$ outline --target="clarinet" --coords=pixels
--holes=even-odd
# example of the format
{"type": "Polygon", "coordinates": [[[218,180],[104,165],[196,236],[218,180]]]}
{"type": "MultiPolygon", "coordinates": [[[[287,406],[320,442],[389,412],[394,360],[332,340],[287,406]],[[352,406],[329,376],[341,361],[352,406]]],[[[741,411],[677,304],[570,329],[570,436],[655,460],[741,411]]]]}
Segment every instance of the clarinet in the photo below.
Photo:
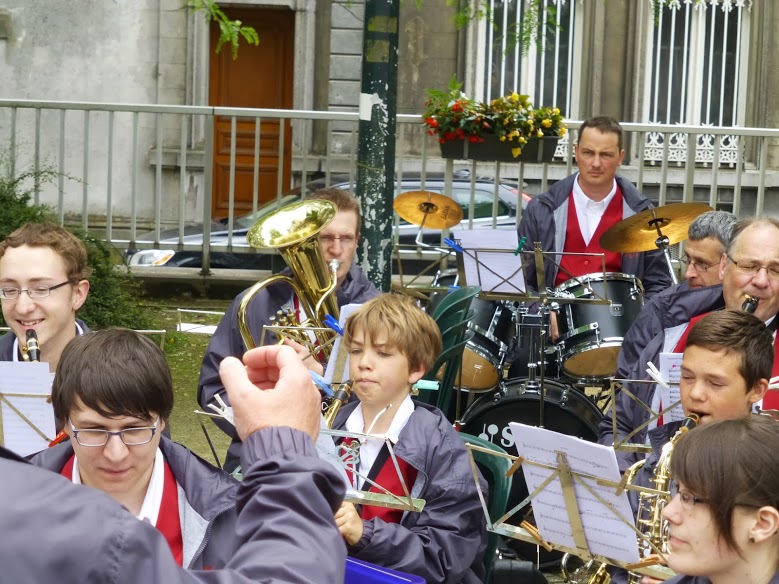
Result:
{"type": "Polygon", "coordinates": [[[741,307],[742,310],[750,314],[754,314],[758,305],[758,299],[748,294],[744,294],[744,301],[741,307]]]}
{"type": "Polygon", "coordinates": [[[40,347],[36,332],[32,329],[28,329],[26,332],[26,345],[21,350],[23,360],[30,362],[40,362],[40,347]]]}

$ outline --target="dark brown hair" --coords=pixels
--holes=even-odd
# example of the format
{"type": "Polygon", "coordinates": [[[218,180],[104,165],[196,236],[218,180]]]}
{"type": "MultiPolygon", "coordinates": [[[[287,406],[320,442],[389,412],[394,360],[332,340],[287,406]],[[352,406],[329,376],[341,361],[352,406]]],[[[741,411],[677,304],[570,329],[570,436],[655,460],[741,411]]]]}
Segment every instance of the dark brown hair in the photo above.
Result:
{"type": "Polygon", "coordinates": [[[776,454],[779,450],[779,422],[767,416],[754,415],[744,418],[715,422],[696,428],[679,439],[672,455],[670,470],[674,480],[680,482],[694,494],[706,502],[719,535],[729,547],[741,553],[733,535],[732,524],[734,508],[740,506],[759,508],[767,505],[779,509],[779,467],[776,463],[776,454]]]}
{"type": "Polygon", "coordinates": [[[309,200],[326,200],[334,203],[338,211],[351,211],[355,213],[357,217],[357,232],[356,234],[359,238],[361,226],[361,215],[360,204],[357,198],[348,191],[337,188],[330,187],[317,190],[308,197],[309,200]]]}
{"type": "Polygon", "coordinates": [[[7,249],[20,247],[24,245],[32,247],[49,247],[61,257],[65,266],[67,277],[73,283],[86,279],[90,276],[91,270],[88,266],[87,250],[81,240],[64,228],[52,223],[28,223],[13,231],[0,245],[0,258],[2,258],[7,249]]]}
{"type": "Polygon", "coordinates": [[[770,379],[773,365],[774,353],[772,334],[761,320],[755,316],[739,310],[723,310],[710,313],[698,321],[691,329],[685,347],[697,346],[714,351],[723,351],[727,354],[734,354],[740,357],[739,373],[745,381],[747,390],[753,389],[761,379],[770,379]]]}
{"type": "Polygon", "coordinates": [[[79,400],[87,407],[106,417],[126,416],[152,420],[152,414],[158,414],[164,422],[170,415],[174,401],[171,375],[164,353],[150,338],[131,330],[117,328],[87,333],[76,337],[67,344],[58,363],[52,389],[52,400],[55,416],[64,423],[79,400]]]}
{"type": "Polygon", "coordinates": [[[365,303],[347,320],[343,342],[345,347],[349,348],[354,334],[361,330],[373,345],[381,335],[386,335],[386,344],[404,354],[408,360],[410,369],[415,370],[422,365],[427,372],[442,351],[442,342],[440,330],[435,321],[416,304],[412,298],[398,294],[383,294],[365,303]]]}
{"type": "Polygon", "coordinates": [[[617,120],[608,116],[594,116],[584,121],[580,127],[577,136],[577,144],[578,144],[585,129],[590,128],[596,129],[603,133],[613,133],[617,135],[618,139],[618,149],[621,151],[623,147],[622,144],[622,135],[623,131],[621,126],[617,120]]]}

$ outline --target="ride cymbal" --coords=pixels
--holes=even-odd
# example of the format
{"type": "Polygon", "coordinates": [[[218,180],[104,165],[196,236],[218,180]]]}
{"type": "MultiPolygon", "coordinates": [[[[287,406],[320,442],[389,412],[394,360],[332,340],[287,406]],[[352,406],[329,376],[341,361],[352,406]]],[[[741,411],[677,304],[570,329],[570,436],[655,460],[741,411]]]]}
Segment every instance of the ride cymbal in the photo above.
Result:
{"type": "Polygon", "coordinates": [[[600,245],[606,250],[623,253],[651,251],[657,249],[658,228],[669,241],[669,246],[678,243],[688,238],[688,228],[695,218],[704,212],[713,210],[709,205],[702,203],[676,203],[646,210],[625,219],[616,224],[606,231],[600,239],[600,245]]]}
{"type": "Polygon", "coordinates": [[[463,217],[462,209],[458,203],[449,197],[429,191],[411,191],[398,195],[395,199],[393,207],[396,213],[402,218],[410,223],[436,229],[444,229],[452,227],[460,223],[463,217]]]}

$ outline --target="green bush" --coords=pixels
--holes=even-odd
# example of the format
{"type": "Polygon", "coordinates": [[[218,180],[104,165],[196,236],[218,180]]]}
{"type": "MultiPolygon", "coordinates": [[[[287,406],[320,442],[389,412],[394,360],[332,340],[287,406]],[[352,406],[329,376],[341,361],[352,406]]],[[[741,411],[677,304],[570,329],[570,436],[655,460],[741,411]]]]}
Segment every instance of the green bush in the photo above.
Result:
{"type": "MultiPolygon", "coordinates": [[[[87,249],[92,274],[90,278],[90,289],[86,302],[78,315],[92,328],[99,329],[118,326],[136,329],[149,328],[149,319],[140,308],[137,298],[140,294],[140,288],[125,266],[116,266],[110,244],[79,229],[69,229],[83,241],[87,249]]],[[[35,185],[55,181],[59,173],[50,169],[24,171],[9,178],[9,172],[5,168],[0,177],[0,240],[4,239],[17,228],[28,222],[57,222],[57,217],[49,206],[32,204],[35,185]]]]}

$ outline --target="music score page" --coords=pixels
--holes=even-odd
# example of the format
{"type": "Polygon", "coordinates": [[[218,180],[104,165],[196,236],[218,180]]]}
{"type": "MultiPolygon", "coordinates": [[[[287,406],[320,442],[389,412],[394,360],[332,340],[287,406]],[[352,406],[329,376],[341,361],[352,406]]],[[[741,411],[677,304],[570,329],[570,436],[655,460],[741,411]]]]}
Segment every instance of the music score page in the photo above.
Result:
{"type": "MultiPolygon", "coordinates": [[[[599,485],[596,480],[574,475],[574,490],[585,538],[590,552],[627,563],[633,563],[639,560],[637,537],[631,526],[634,522],[633,513],[625,490],[617,497],[614,486],[599,485]],[[585,483],[613,508],[614,512],[598,500],[581,482],[585,483]]],[[[621,477],[613,448],[589,442],[542,428],[511,422],[510,427],[515,439],[519,455],[527,461],[558,467],[557,452],[564,452],[571,471],[618,483],[621,477]]],[[[558,475],[531,500],[535,520],[541,536],[551,543],[576,548],[573,531],[570,524],[561,482],[558,475]]],[[[555,470],[525,463],[522,467],[529,492],[534,492],[555,470]]]]}

